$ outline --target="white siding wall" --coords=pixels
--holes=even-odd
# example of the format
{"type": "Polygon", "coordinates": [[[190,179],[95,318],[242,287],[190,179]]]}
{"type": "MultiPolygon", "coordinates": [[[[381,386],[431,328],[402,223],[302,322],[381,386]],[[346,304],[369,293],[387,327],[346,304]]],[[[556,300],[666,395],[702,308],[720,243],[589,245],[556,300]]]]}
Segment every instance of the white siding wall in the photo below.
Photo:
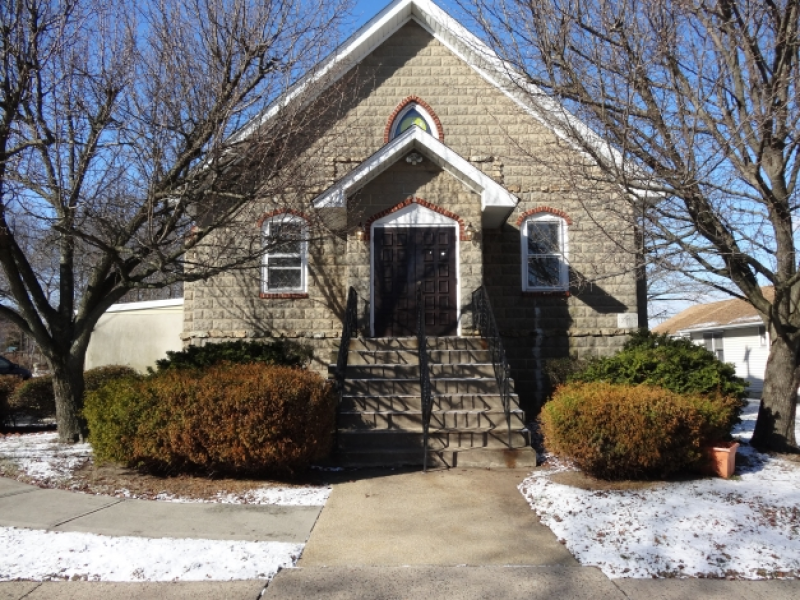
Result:
{"type": "Polygon", "coordinates": [[[85,368],[89,369],[106,365],[127,365],[141,372],[145,371],[148,366],[155,366],[155,361],[166,357],[167,350],[180,350],[184,347],[180,337],[183,329],[183,304],[181,300],[128,303],[113,306],[101,316],[92,334],[87,352],[85,368]]]}
{"type": "MultiPolygon", "coordinates": [[[[723,330],[723,349],[725,362],[734,364],[738,376],[746,379],[749,383],[748,394],[752,397],[760,397],[762,391],[764,374],[769,351],[768,339],[766,344],[762,345],[758,326],[744,328],[723,330]]],[[[698,345],[704,345],[703,332],[691,333],[691,340],[698,345]]]]}

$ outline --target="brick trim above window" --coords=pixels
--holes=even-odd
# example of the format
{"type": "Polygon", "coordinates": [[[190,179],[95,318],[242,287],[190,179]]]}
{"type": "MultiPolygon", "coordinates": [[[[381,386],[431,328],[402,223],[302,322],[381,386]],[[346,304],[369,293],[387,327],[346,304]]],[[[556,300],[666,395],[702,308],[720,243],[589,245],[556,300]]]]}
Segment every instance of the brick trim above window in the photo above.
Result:
{"type": "Polygon", "coordinates": [[[265,299],[305,299],[309,298],[309,293],[270,293],[260,292],[260,298],[265,299]]]}
{"type": "Polygon", "coordinates": [[[571,219],[565,211],[545,206],[539,206],[523,212],[518,218],[516,222],[516,226],[521,226],[524,221],[531,216],[538,213],[547,213],[555,215],[563,219],[569,227],[573,224],[571,219]]]}
{"type": "Polygon", "coordinates": [[[410,95],[400,102],[391,114],[385,127],[384,138],[384,143],[388,143],[391,139],[391,132],[396,118],[404,108],[410,104],[414,103],[420,106],[428,112],[433,120],[438,132],[438,140],[444,142],[444,133],[441,122],[432,107],[422,99],[415,95],[410,95]]]}
{"type": "Polygon", "coordinates": [[[273,217],[283,214],[287,214],[299,217],[303,219],[308,223],[310,223],[309,217],[300,211],[294,209],[288,208],[281,208],[265,213],[258,219],[257,223],[258,227],[262,227],[265,221],[273,217]]]}
{"type": "Polygon", "coordinates": [[[465,237],[465,226],[463,221],[458,215],[431,203],[421,198],[415,197],[410,197],[405,200],[391,207],[378,212],[371,216],[365,223],[365,241],[370,240],[371,225],[376,221],[388,215],[398,211],[412,204],[417,204],[447,217],[457,222],[459,229],[459,237],[460,241],[468,241],[465,237]]]}

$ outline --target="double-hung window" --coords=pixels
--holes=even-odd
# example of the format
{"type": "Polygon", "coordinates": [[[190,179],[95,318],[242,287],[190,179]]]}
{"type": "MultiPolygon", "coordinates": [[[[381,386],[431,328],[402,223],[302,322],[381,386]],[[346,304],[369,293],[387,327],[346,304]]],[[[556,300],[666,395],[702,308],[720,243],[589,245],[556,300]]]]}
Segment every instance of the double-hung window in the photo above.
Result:
{"type": "Polygon", "coordinates": [[[541,213],[530,217],[522,223],[521,231],[522,255],[522,291],[567,291],[569,287],[569,272],[567,260],[567,225],[563,218],[547,213],[541,213]]]}
{"type": "Polygon", "coordinates": [[[307,223],[303,218],[286,213],[272,217],[265,222],[263,231],[265,248],[262,279],[263,283],[263,293],[279,293],[288,292],[301,293],[306,292],[307,250],[307,223]]]}

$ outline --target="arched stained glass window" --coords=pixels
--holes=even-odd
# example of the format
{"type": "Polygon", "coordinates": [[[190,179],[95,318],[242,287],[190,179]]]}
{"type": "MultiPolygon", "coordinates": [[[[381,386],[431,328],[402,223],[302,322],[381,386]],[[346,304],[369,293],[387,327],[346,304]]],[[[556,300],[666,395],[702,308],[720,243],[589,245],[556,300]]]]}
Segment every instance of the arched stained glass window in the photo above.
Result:
{"type": "Polygon", "coordinates": [[[410,103],[396,116],[393,122],[391,130],[392,133],[391,138],[395,138],[407,131],[411,127],[416,126],[424,131],[439,138],[439,133],[434,123],[434,119],[425,108],[416,103],[410,103]]]}
{"type": "Polygon", "coordinates": [[[430,127],[421,113],[415,108],[413,108],[406,113],[399,121],[394,132],[394,137],[400,135],[412,126],[417,126],[425,131],[430,133],[430,127]]]}

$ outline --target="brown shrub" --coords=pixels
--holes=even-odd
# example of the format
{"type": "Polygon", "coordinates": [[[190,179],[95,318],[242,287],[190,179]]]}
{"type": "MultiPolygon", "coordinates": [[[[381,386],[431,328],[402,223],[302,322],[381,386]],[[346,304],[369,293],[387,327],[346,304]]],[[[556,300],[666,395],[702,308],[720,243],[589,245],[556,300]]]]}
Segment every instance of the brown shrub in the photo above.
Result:
{"type": "Polygon", "coordinates": [[[56,410],[53,386],[53,376],[47,375],[30,379],[24,382],[16,388],[9,398],[9,408],[14,417],[24,416],[36,419],[44,419],[55,418],[56,410]]]}
{"type": "Polygon", "coordinates": [[[167,370],[139,380],[130,378],[112,383],[87,394],[85,414],[89,423],[90,439],[100,460],[111,458],[170,472],[196,470],[210,473],[261,474],[265,473],[292,474],[307,467],[312,461],[324,457],[330,450],[335,419],[335,397],[329,384],[316,374],[300,369],[260,364],[234,365],[226,364],[199,370],[167,370]]]}
{"type": "Polygon", "coordinates": [[[14,416],[10,410],[9,401],[10,397],[16,389],[22,382],[21,378],[15,375],[0,375],[0,427],[7,421],[13,421],[14,416]]]}
{"type": "Polygon", "coordinates": [[[695,467],[702,461],[701,446],[728,437],[731,424],[735,421],[740,402],[737,398],[682,395],[657,387],[645,385],[633,386],[597,382],[569,384],[558,389],[549,403],[544,406],[540,419],[547,449],[557,455],[571,459],[584,471],[596,477],[613,480],[662,478],[685,469],[695,467]]]}

